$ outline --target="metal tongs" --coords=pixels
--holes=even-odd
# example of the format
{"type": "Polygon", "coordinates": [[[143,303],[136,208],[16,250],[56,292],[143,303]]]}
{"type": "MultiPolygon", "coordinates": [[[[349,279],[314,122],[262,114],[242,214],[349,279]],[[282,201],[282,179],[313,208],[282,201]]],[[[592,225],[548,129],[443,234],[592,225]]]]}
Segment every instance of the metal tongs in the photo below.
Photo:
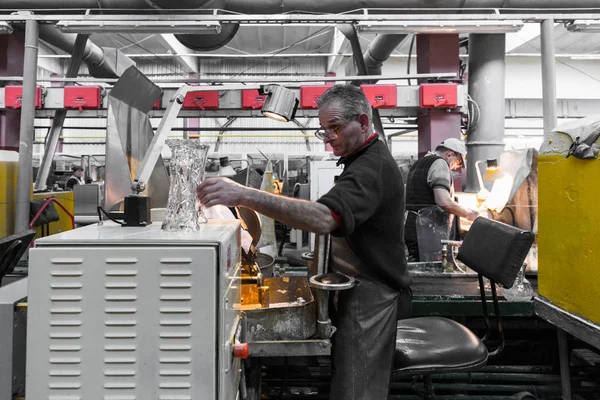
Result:
{"type": "Polygon", "coordinates": [[[235,207],[238,218],[241,222],[242,228],[248,232],[252,236],[253,240],[248,252],[242,249],[242,255],[243,261],[242,266],[247,273],[252,276],[256,276],[260,273],[260,269],[256,262],[257,255],[256,246],[260,239],[262,231],[262,225],[258,213],[255,211],[245,207],[235,207]]]}

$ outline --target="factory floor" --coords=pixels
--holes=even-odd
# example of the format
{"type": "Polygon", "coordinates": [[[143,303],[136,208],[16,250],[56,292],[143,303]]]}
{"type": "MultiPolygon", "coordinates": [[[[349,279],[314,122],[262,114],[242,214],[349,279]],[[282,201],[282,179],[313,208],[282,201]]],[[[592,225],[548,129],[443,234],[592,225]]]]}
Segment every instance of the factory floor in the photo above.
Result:
{"type": "MultiPolygon", "coordinates": [[[[540,400],[561,400],[561,391],[556,328],[536,317],[530,302],[512,303],[504,301],[500,312],[508,317],[503,318],[506,341],[506,347],[499,357],[490,360],[487,366],[475,372],[433,375],[433,384],[437,400],[463,399],[482,400],[518,399],[515,395],[528,392],[540,400]]],[[[275,400],[300,399],[327,399],[331,377],[331,366],[329,357],[276,357],[260,359],[262,374],[262,398],[275,400]]],[[[415,277],[413,288],[413,316],[439,315],[455,319],[482,336],[484,331],[484,320],[478,316],[482,307],[472,299],[476,288],[467,278],[447,280],[425,276],[415,277]],[[456,293],[464,295],[459,301],[453,298],[456,293]]],[[[579,340],[569,337],[569,344],[571,351],[571,386],[574,400],[600,400],[600,354],[579,340]]],[[[405,378],[392,378],[388,400],[422,398],[423,383],[421,379],[405,378]]],[[[291,262],[283,267],[286,272],[300,269],[301,254],[310,250],[306,247],[297,251],[295,245],[285,245],[282,253],[291,262]]],[[[527,277],[537,290],[537,275],[527,277]]]]}

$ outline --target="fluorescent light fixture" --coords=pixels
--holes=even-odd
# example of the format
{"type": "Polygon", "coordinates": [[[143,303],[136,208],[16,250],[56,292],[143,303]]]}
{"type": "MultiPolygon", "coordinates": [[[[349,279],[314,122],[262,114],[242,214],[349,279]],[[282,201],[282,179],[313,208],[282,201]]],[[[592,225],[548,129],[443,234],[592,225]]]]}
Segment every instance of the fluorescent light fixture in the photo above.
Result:
{"type": "Polygon", "coordinates": [[[296,97],[294,92],[288,89],[278,85],[271,85],[263,89],[264,93],[268,95],[264,103],[261,111],[263,115],[272,119],[282,122],[287,122],[292,121],[295,117],[296,111],[300,102],[296,97]]]}
{"type": "Polygon", "coordinates": [[[570,59],[573,60],[600,60],[600,54],[583,54],[581,55],[576,55],[570,56],[570,59]]]}
{"type": "Polygon", "coordinates": [[[110,32],[115,33],[161,33],[184,34],[220,34],[222,25],[218,22],[206,21],[132,21],[116,20],[114,21],[60,21],[55,25],[62,31],[68,33],[85,33],[89,34],[110,32]]]}
{"type": "Polygon", "coordinates": [[[392,21],[388,22],[378,21],[361,22],[357,24],[357,28],[360,32],[367,33],[387,34],[404,33],[425,33],[429,34],[442,33],[501,33],[516,32],[523,28],[523,22],[519,20],[482,20],[478,21],[442,20],[434,20],[430,21],[392,21]]]}
{"type": "Polygon", "coordinates": [[[564,25],[567,30],[571,32],[588,33],[600,33],[600,20],[576,20],[574,21],[566,22],[564,25]]]}
{"type": "Polygon", "coordinates": [[[10,34],[13,32],[13,28],[12,27],[9,23],[5,22],[0,22],[0,34],[10,34]]]}

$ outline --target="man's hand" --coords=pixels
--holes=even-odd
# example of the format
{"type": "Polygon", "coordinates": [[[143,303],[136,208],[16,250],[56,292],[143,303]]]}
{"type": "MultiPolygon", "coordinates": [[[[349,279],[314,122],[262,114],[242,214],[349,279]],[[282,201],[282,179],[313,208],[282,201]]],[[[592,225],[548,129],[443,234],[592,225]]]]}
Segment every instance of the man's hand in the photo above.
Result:
{"type": "Polygon", "coordinates": [[[479,212],[475,210],[469,209],[467,210],[467,214],[465,218],[472,222],[473,221],[480,216],[479,212]]]}
{"type": "Polygon", "coordinates": [[[199,185],[196,190],[198,200],[206,207],[210,207],[218,204],[233,207],[241,205],[244,198],[250,190],[246,187],[235,182],[227,178],[217,177],[219,178],[214,177],[208,178],[199,185]]]}

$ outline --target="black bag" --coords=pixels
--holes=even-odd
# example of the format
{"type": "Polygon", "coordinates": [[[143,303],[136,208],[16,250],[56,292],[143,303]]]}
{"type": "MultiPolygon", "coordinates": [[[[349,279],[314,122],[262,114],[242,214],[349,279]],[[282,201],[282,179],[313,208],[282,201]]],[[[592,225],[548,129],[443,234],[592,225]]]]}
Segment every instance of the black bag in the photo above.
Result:
{"type": "Polygon", "coordinates": [[[515,279],[532,245],[535,238],[534,232],[524,230],[490,219],[479,217],[473,223],[466,235],[456,258],[472,269],[506,288],[512,287],[515,279]]]}
{"type": "MultiPolygon", "coordinates": [[[[59,221],[59,216],[53,202],[50,202],[35,222],[33,226],[40,226],[48,224],[52,222],[59,221]]],[[[40,200],[32,200],[30,203],[30,215],[29,220],[32,221],[35,216],[47,200],[48,199],[42,199],[40,200]]]]}

